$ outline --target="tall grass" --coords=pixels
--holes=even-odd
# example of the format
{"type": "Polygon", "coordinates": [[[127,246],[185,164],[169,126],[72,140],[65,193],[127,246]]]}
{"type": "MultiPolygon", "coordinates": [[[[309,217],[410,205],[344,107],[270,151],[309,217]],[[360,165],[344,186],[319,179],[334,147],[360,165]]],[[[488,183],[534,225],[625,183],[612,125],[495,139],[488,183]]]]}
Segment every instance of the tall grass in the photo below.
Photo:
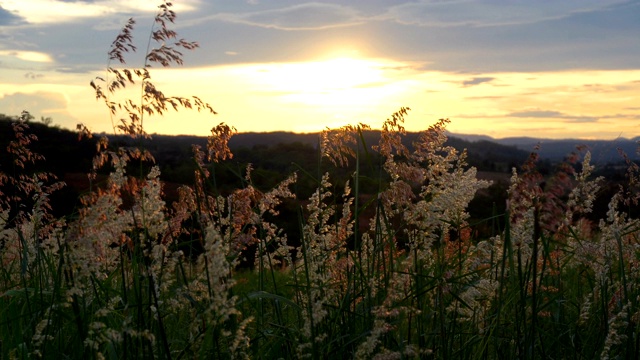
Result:
{"type": "MultiPolygon", "coordinates": [[[[589,153],[571,158],[552,178],[536,173],[534,152],[520,173],[513,169],[507,214],[495,214],[505,226],[489,238],[473,238],[466,208],[476,192],[488,186],[465,161],[465,154],[445,145],[447,120],[440,120],[426,130],[411,149],[403,145],[403,122],[409,111],[404,107],[383,123],[380,144],[365,144],[362,124],[322,133],[317,174],[295,173],[274,188],[261,191],[252,185],[250,165],[243,179],[245,186],[227,195],[219,192],[214,170],[232,155],[227,144],[235,129],[223,124],[214,128],[206,149],[194,148],[195,182],[180,189],[180,200],[169,206],[163,198],[159,171],[141,149],[110,149],[103,139],[89,175],[108,170],[108,179],[83,196],[82,205],[72,216],[53,218],[48,197],[63,185],[50,175],[36,172],[41,157],[29,149],[33,141],[24,118],[14,124],[15,139],[7,149],[13,157],[13,169],[0,175],[0,358],[221,358],[280,358],[437,359],[634,358],[639,352],[639,221],[624,210],[637,206],[638,167],[630,163],[629,184],[611,198],[608,214],[596,224],[587,220],[602,179],[593,179],[589,153]],[[299,201],[300,239],[292,239],[273,222],[283,201],[299,201]],[[360,191],[363,166],[379,167],[377,194],[365,194],[360,191]],[[319,186],[308,199],[297,199],[293,189],[300,176],[313,178],[319,186]],[[345,179],[331,179],[328,171],[331,166],[343,166],[352,175],[345,179]],[[255,252],[250,269],[240,266],[243,258],[255,252]]],[[[167,97],[151,84],[150,61],[168,65],[181,57],[163,44],[177,35],[167,27],[176,18],[169,3],[164,2],[156,19],[159,29],[150,37],[163,45],[148,52],[143,69],[109,68],[105,91],[95,81],[92,87],[116,117],[122,109],[121,130],[133,136],[144,136],[143,118],[175,107],[213,109],[198,98],[167,97]],[[142,80],[140,101],[115,102],[112,97],[123,87],[135,85],[134,76],[142,80]]],[[[124,50],[133,50],[130,21],[115,41],[109,58],[124,63],[124,50]]],[[[177,44],[191,50],[196,45],[179,40],[177,44]]]]}

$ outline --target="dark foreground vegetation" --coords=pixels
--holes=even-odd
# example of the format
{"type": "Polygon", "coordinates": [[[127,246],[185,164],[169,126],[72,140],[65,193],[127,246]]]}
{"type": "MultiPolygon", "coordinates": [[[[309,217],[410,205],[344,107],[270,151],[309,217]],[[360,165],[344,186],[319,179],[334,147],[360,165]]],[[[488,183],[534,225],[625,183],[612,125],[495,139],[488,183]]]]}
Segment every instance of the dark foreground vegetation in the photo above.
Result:
{"type": "MultiPolygon", "coordinates": [[[[170,65],[181,61],[178,49],[194,49],[196,44],[174,39],[176,34],[167,27],[176,19],[169,2],[162,2],[151,37],[159,46],[148,53],[141,69],[108,66],[109,79],[91,82],[97,98],[110,108],[123,136],[94,136],[81,125],[77,134],[35,123],[26,112],[12,121],[2,120],[0,176],[0,359],[28,358],[119,359],[183,358],[246,359],[441,359],[636,358],[640,350],[640,251],[638,209],[640,170],[633,160],[622,158],[623,169],[606,178],[598,176],[588,149],[578,149],[559,164],[540,160],[536,151],[528,153],[446,138],[447,120],[440,120],[419,134],[406,134],[402,124],[410,109],[402,108],[383,123],[378,133],[361,124],[323,132],[310,141],[233,144],[234,129],[226,124],[215,126],[207,139],[147,136],[142,122],[172,108],[216,112],[199,98],[170,97],[153,86],[148,64],[170,65]],[[144,91],[140,101],[114,100],[119,88],[139,85],[144,91]]],[[[124,64],[124,50],[132,50],[132,19],[113,43],[109,59],[124,64]]]]}
{"type": "MultiPolygon", "coordinates": [[[[234,156],[219,163],[215,171],[217,191],[226,196],[239,188],[246,186],[245,173],[247,166],[252,165],[251,185],[261,192],[267,192],[296,171],[311,175],[298,179],[293,192],[300,199],[307,199],[317,188],[318,169],[324,169],[335,179],[347,179],[352,170],[333,166],[329,160],[320,156],[321,133],[301,134],[283,132],[235,134],[229,141],[229,148],[234,156]]],[[[68,185],[51,195],[53,215],[57,216],[70,215],[80,206],[79,196],[88,191],[90,186],[87,173],[97,152],[98,137],[82,138],[75,132],[53,126],[30,118],[28,122],[30,132],[39,139],[30,146],[35,153],[46,155],[46,160],[37,165],[37,171],[52,173],[68,185]]],[[[467,208],[471,220],[469,225],[477,235],[490,236],[494,233],[485,220],[505,213],[507,194],[512,169],[521,170],[530,153],[512,146],[501,145],[486,140],[469,141],[449,136],[444,144],[467,154],[466,163],[478,170],[478,178],[491,181],[489,187],[477,193],[467,208]]],[[[178,199],[178,187],[193,184],[198,165],[193,156],[193,146],[207,147],[207,138],[196,136],[173,136],[156,134],[149,138],[133,138],[128,135],[110,135],[109,140],[111,149],[141,147],[152,155],[153,161],[146,164],[146,171],[152,164],[159,167],[165,200],[170,204],[178,199]]],[[[383,172],[384,159],[378,154],[365,148],[380,143],[380,131],[365,130],[362,134],[359,156],[364,159],[360,169],[360,196],[370,198],[380,191],[378,179],[383,172]]],[[[622,154],[617,162],[605,163],[594,169],[594,176],[603,178],[599,195],[595,200],[594,209],[587,217],[592,221],[600,219],[607,212],[608,200],[625,181],[628,167],[622,154]]],[[[538,159],[535,169],[547,179],[576,155],[568,151],[564,160],[538,159]]],[[[0,115],[0,133],[12,134],[12,124],[20,117],[0,115]]],[[[406,133],[402,140],[402,144],[411,150],[420,133],[406,133]]],[[[12,157],[7,152],[0,155],[1,169],[11,169],[12,157]]],[[[285,218],[288,224],[279,224],[293,231],[298,231],[298,219],[294,216],[285,218]]],[[[300,204],[286,201],[282,209],[294,213],[300,204]]],[[[12,138],[8,136],[0,139],[0,149],[6,149],[12,138]]],[[[111,168],[107,167],[99,171],[100,179],[105,180],[111,168]]],[[[129,170],[137,172],[140,163],[129,164],[129,170]]],[[[573,164],[574,170],[579,170],[580,164],[573,164]]],[[[337,185],[344,185],[344,181],[338,180],[337,185]]],[[[538,151],[533,145],[530,151],[538,151]]]]}

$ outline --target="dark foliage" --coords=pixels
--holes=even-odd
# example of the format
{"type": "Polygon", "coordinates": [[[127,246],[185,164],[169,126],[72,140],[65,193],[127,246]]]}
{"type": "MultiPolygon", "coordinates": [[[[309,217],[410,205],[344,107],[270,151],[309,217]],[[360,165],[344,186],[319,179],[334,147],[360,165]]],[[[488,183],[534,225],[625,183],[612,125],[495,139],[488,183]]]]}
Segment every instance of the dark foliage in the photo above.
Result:
{"type": "MultiPolygon", "coordinates": [[[[299,134],[284,132],[266,133],[243,133],[234,135],[228,143],[235,157],[212,165],[216,180],[216,191],[227,194],[246,185],[246,165],[252,164],[252,185],[263,191],[269,190],[293,172],[298,172],[299,176],[294,191],[299,199],[307,199],[317,187],[318,171],[331,171],[333,179],[350,179],[352,169],[334,167],[325,159],[320,161],[318,149],[319,134],[299,134]]],[[[40,162],[38,171],[50,172],[69,184],[51,197],[55,215],[70,215],[77,205],[78,195],[86,191],[89,185],[85,174],[91,169],[91,161],[96,152],[96,138],[79,140],[77,133],[31,120],[29,124],[30,130],[38,139],[32,145],[34,151],[44,155],[47,161],[40,162]]],[[[487,176],[495,183],[486,190],[479,192],[468,207],[478,235],[485,236],[493,234],[500,230],[500,225],[495,219],[504,213],[509,173],[513,167],[519,168],[528,155],[526,151],[485,140],[469,141],[450,136],[447,144],[461,151],[467,149],[469,165],[476,167],[483,176],[487,176]]],[[[126,135],[109,136],[112,149],[138,146],[147,150],[152,154],[161,171],[161,177],[165,184],[165,195],[169,203],[177,199],[177,186],[194,184],[194,172],[197,167],[193,158],[192,145],[207,146],[207,137],[189,136],[171,136],[154,134],[151,138],[132,138],[126,135]]],[[[377,179],[381,174],[382,160],[372,151],[365,152],[361,149],[360,194],[375,194],[379,189],[377,179]]],[[[624,181],[626,167],[615,164],[608,164],[598,169],[610,181],[603,191],[615,192],[618,183],[624,181]]],[[[292,225],[279,224],[295,233],[296,213],[296,204],[285,204],[282,209],[291,215],[292,225]]],[[[538,159],[537,169],[544,176],[553,172],[555,165],[548,159],[538,159]]],[[[363,131],[363,139],[368,146],[378,143],[380,133],[376,131],[363,131]]],[[[0,133],[11,134],[11,123],[15,118],[2,115],[0,119],[0,133]]],[[[597,218],[606,212],[606,201],[609,197],[604,196],[603,200],[597,199],[593,215],[597,218]]],[[[0,171],[10,172],[11,160],[4,151],[0,157],[0,171]]],[[[409,148],[418,137],[418,133],[408,133],[404,140],[409,148]]],[[[9,137],[0,137],[0,146],[5,149],[8,145],[9,137]]],[[[135,160],[130,166],[133,171],[141,171],[135,160]]],[[[343,183],[335,183],[336,188],[342,188],[343,183]]]]}

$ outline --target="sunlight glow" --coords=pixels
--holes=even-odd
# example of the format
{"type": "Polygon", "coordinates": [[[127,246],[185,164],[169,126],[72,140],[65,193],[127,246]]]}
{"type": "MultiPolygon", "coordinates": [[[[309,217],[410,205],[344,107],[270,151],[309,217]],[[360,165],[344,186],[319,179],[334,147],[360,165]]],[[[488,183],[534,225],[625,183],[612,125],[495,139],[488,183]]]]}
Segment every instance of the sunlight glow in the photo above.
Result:
{"type": "Polygon", "coordinates": [[[248,80],[253,84],[253,88],[279,95],[279,101],[285,104],[302,105],[317,107],[339,107],[344,108],[372,104],[386,96],[391,96],[401,90],[401,86],[388,70],[398,64],[385,60],[379,60],[348,58],[344,57],[318,61],[295,63],[263,64],[242,69],[240,75],[248,76],[248,80]]]}
{"type": "MultiPolygon", "coordinates": [[[[192,69],[167,70],[154,69],[154,78],[164,84],[171,84],[172,91],[198,95],[211,100],[212,105],[220,114],[217,120],[236,124],[239,131],[273,131],[277,129],[300,132],[322,131],[325,127],[336,127],[363,122],[379,128],[383,119],[403,105],[403,100],[411,86],[410,74],[405,70],[398,72],[398,68],[406,69],[406,64],[383,59],[365,59],[341,57],[307,62],[248,64],[192,69]],[[179,87],[175,84],[186,84],[179,87]]],[[[166,128],[171,122],[167,122],[156,131],[177,131],[166,128]]],[[[185,130],[182,122],[181,131],[185,130]]]]}
{"type": "Polygon", "coordinates": [[[323,93],[335,90],[342,90],[366,85],[382,79],[382,72],[380,69],[380,64],[370,61],[345,58],[341,58],[324,61],[293,64],[284,64],[272,67],[266,70],[266,80],[272,83],[274,87],[278,90],[312,93],[323,93]]]}
{"type": "MultiPolygon", "coordinates": [[[[223,122],[233,125],[241,132],[258,131],[275,131],[314,132],[350,124],[365,123],[378,130],[386,118],[403,106],[412,108],[405,124],[407,131],[422,131],[440,118],[451,118],[448,130],[455,133],[484,134],[499,138],[508,136],[561,137],[610,139],[637,136],[640,119],[638,96],[640,89],[640,71],[577,71],[522,73],[490,73],[476,74],[429,71],[417,64],[380,59],[340,57],[309,62],[244,64],[191,68],[167,69],[156,68],[151,71],[153,82],[169,96],[197,96],[210,103],[219,115],[186,111],[168,112],[164,116],[145,119],[145,126],[150,133],[206,135],[213,125],[223,122]]],[[[75,128],[75,120],[85,122],[95,131],[113,131],[107,109],[97,102],[87,83],[88,74],[65,74],[53,71],[41,71],[31,77],[19,72],[12,73],[0,86],[0,102],[5,101],[5,110],[15,115],[23,109],[47,109],[26,102],[29,96],[12,96],[16,93],[28,95],[46,91],[52,100],[54,94],[62,94],[67,101],[59,102],[68,112],[66,118],[48,109],[44,116],[54,116],[54,122],[70,128],[75,128]]],[[[140,89],[130,88],[134,94],[140,89]]],[[[121,92],[119,99],[128,95],[121,92]]]]}

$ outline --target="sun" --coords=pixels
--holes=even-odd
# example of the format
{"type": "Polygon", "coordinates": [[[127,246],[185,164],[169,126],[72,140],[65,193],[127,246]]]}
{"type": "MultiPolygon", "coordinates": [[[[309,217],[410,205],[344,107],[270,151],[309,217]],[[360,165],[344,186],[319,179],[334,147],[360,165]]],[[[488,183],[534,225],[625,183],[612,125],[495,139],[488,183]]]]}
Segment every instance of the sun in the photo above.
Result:
{"type": "MultiPolygon", "coordinates": [[[[220,121],[236,124],[241,131],[265,131],[280,129],[297,132],[315,132],[328,128],[338,128],[345,125],[363,123],[377,128],[382,120],[402,106],[411,106],[406,97],[415,87],[413,64],[381,58],[358,57],[342,54],[333,57],[318,57],[312,60],[295,62],[237,64],[194,69],[170,70],[156,69],[154,78],[164,84],[183,84],[185,91],[200,94],[203,98],[214,99],[213,104],[219,114],[220,121]]],[[[184,131],[184,123],[179,131],[184,131]]]]}
{"type": "MultiPolygon", "coordinates": [[[[245,105],[233,109],[234,113],[242,116],[251,109],[259,109],[262,117],[270,116],[269,127],[278,126],[300,132],[309,132],[318,131],[328,127],[334,128],[349,124],[363,123],[376,126],[383,114],[391,113],[400,106],[404,106],[403,100],[413,84],[411,66],[404,62],[381,58],[360,57],[343,53],[332,57],[325,56],[306,61],[250,64],[231,66],[224,70],[235,89],[241,87],[245,105]],[[281,119],[271,114],[281,114],[281,119]]],[[[255,123],[252,127],[267,126],[262,123],[255,123]]]]}
{"type": "Polygon", "coordinates": [[[383,64],[372,60],[342,57],[318,61],[274,64],[265,69],[263,73],[264,81],[269,84],[272,91],[280,93],[285,101],[317,106],[318,105],[332,106],[350,104],[355,106],[370,98],[372,89],[385,82],[384,69],[383,64]]]}
{"type": "Polygon", "coordinates": [[[366,60],[349,58],[337,58],[327,60],[283,65],[279,74],[279,83],[285,88],[296,91],[325,93],[329,91],[342,90],[362,86],[381,79],[381,72],[375,63],[366,60]]]}

